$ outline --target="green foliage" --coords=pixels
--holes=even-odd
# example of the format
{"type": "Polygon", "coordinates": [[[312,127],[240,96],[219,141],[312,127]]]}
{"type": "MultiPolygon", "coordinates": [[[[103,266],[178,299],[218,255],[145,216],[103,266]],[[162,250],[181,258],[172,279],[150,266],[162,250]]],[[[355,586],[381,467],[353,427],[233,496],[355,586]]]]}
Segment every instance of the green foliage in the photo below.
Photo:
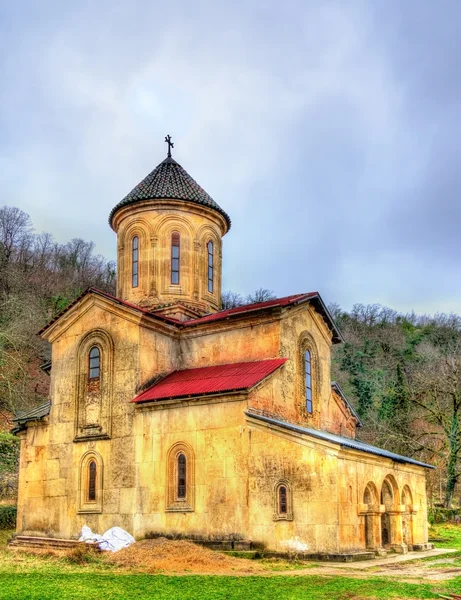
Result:
{"type": "Polygon", "coordinates": [[[402,433],[408,432],[410,416],[410,402],[408,385],[404,376],[402,364],[398,362],[394,379],[390,379],[387,390],[384,392],[378,414],[380,418],[388,422],[397,432],[402,433]]]}
{"type": "Polygon", "coordinates": [[[433,507],[428,509],[428,520],[431,525],[450,522],[453,521],[459,521],[460,523],[458,526],[460,534],[460,543],[461,541],[461,508],[453,508],[433,507]]]}
{"type": "Polygon", "coordinates": [[[332,359],[333,379],[339,383],[357,410],[365,426],[359,433],[360,437],[371,443],[420,460],[437,464],[445,484],[441,499],[448,508],[457,496],[456,488],[461,477],[461,318],[455,315],[418,316],[413,314],[402,315],[378,305],[356,305],[349,314],[336,307],[332,307],[346,343],[335,347],[332,359]]]}
{"type": "Polygon", "coordinates": [[[10,529],[15,528],[16,524],[16,520],[17,510],[16,506],[12,505],[0,505],[0,529],[10,529]]]}
{"type": "Polygon", "coordinates": [[[367,414],[372,410],[376,393],[377,384],[380,378],[379,372],[373,370],[373,360],[376,355],[376,346],[368,340],[365,340],[363,346],[358,347],[346,342],[339,357],[339,363],[342,371],[349,372],[350,378],[350,384],[357,399],[357,411],[361,418],[366,418],[367,414]]]}
{"type": "Polygon", "coordinates": [[[52,309],[53,316],[58,314],[68,306],[72,300],[65,296],[59,294],[51,298],[50,304],[52,309]]]}
{"type": "Polygon", "coordinates": [[[0,433],[0,476],[5,473],[16,473],[19,463],[20,441],[18,437],[7,433],[0,433]]]}

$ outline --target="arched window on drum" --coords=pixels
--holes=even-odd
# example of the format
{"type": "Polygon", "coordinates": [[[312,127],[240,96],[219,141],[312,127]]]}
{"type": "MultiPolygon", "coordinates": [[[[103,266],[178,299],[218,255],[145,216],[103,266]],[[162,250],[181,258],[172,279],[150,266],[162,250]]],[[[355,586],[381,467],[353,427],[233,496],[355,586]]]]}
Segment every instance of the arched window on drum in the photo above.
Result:
{"type": "Polygon", "coordinates": [[[214,246],[212,241],[207,242],[207,263],[208,285],[208,292],[213,293],[214,289],[214,246]]]}

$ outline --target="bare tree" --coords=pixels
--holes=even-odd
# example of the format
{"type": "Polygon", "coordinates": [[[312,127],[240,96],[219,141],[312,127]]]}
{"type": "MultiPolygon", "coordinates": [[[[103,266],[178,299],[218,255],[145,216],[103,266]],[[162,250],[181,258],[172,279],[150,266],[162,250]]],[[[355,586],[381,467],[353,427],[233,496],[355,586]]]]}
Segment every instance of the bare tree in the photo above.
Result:
{"type": "Polygon", "coordinates": [[[241,294],[231,291],[226,291],[222,293],[222,309],[229,309],[244,305],[245,301],[241,294]]]}
{"type": "Polygon", "coordinates": [[[2,207],[0,211],[0,407],[12,412],[33,406],[35,402],[43,400],[40,394],[46,393],[46,378],[37,366],[49,358],[47,344],[34,335],[44,324],[85,289],[92,286],[113,293],[115,286],[115,264],[94,253],[94,244],[80,239],[75,239],[64,245],[56,243],[50,234],[35,235],[29,215],[14,207],[2,207]]]}
{"type": "Polygon", "coordinates": [[[249,304],[263,302],[271,300],[276,299],[276,296],[273,291],[263,288],[259,288],[252,293],[248,295],[245,302],[249,304]]]}
{"type": "Polygon", "coordinates": [[[444,505],[449,508],[452,502],[456,484],[461,475],[460,461],[461,457],[461,341],[459,338],[446,349],[437,347],[430,343],[423,344],[420,351],[421,362],[416,366],[410,377],[410,399],[419,410],[423,418],[430,426],[420,433],[418,437],[424,444],[433,448],[434,454],[438,455],[446,465],[446,483],[444,505]]]}

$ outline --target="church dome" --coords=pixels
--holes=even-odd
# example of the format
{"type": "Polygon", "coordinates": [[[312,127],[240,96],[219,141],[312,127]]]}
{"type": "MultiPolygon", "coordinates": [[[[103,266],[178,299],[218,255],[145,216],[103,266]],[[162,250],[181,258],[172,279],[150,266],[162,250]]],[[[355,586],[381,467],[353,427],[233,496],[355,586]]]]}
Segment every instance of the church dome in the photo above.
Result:
{"type": "Polygon", "coordinates": [[[117,211],[124,207],[144,200],[167,199],[181,200],[206,206],[219,212],[224,218],[229,231],[231,224],[230,217],[213,199],[186,171],[182,166],[169,156],[162,162],[149,174],[122,200],[113,208],[109,216],[109,223],[112,227],[114,217],[117,211]]]}

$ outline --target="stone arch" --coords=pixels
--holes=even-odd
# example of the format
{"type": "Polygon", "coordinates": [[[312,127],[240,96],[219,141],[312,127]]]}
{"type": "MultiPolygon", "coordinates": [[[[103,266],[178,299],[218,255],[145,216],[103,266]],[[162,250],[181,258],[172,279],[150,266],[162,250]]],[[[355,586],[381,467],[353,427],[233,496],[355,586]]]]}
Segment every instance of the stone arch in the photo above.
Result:
{"type": "Polygon", "coordinates": [[[176,227],[180,227],[192,240],[195,236],[195,230],[191,222],[190,218],[180,214],[166,214],[156,219],[153,225],[153,235],[158,237],[160,239],[164,235],[165,231],[172,230],[176,227]]]}
{"type": "Polygon", "coordinates": [[[374,482],[369,481],[365,487],[363,497],[363,503],[369,506],[376,506],[379,502],[379,494],[376,486],[374,482]]]}
{"type": "Polygon", "coordinates": [[[98,452],[91,450],[83,454],[80,460],[78,475],[79,513],[101,513],[103,502],[103,475],[104,465],[102,457],[98,452]]]}
{"type": "Polygon", "coordinates": [[[399,487],[395,478],[392,474],[388,474],[384,479],[381,488],[381,503],[390,508],[396,506],[400,504],[400,498],[399,487]]]}
{"type": "Polygon", "coordinates": [[[384,479],[381,486],[380,499],[381,505],[384,505],[385,509],[381,516],[381,542],[384,547],[391,546],[395,546],[396,538],[400,537],[401,529],[401,521],[399,512],[400,496],[398,485],[394,476],[389,473],[384,479]]]}
{"type": "Polygon", "coordinates": [[[298,392],[300,412],[306,418],[312,418],[320,409],[318,401],[320,396],[321,382],[321,373],[319,352],[314,338],[309,331],[303,331],[298,338],[298,392]],[[312,402],[312,414],[308,413],[306,406],[306,391],[305,368],[305,350],[309,350],[311,357],[312,402]]]}
{"type": "Polygon", "coordinates": [[[380,527],[380,517],[379,492],[374,482],[369,481],[364,489],[363,496],[363,503],[366,507],[363,512],[364,518],[364,536],[365,548],[374,550],[380,546],[380,537],[379,533],[380,527]]]}
{"type": "Polygon", "coordinates": [[[413,496],[410,488],[408,484],[405,484],[402,489],[401,499],[402,505],[404,505],[406,511],[411,512],[413,504],[413,496]]]}
{"type": "Polygon", "coordinates": [[[194,510],[195,502],[195,455],[192,447],[187,442],[179,441],[172,445],[168,451],[166,460],[167,468],[166,479],[167,483],[166,512],[189,512],[194,510]],[[181,455],[185,457],[185,477],[186,481],[185,486],[185,493],[179,497],[177,493],[178,467],[178,459],[181,455]]]}
{"type": "Polygon", "coordinates": [[[102,329],[93,329],[80,340],[77,349],[75,413],[75,440],[100,439],[106,439],[110,437],[111,431],[111,422],[114,352],[114,341],[108,332],[102,329]],[[100,352],[100,370],[98,380],[94,381],[89,378],[89,351],[96,346],[100,352]]]}
{"type": "Polygon", "coordinates": [[[403,508],[404,506],[404,511],[402,514],[402,531],[403,543],[407,544],[410,551],[413,547],[413,496],[410,488],[407,484],[402,488],[401,501],[403,508]]]}

